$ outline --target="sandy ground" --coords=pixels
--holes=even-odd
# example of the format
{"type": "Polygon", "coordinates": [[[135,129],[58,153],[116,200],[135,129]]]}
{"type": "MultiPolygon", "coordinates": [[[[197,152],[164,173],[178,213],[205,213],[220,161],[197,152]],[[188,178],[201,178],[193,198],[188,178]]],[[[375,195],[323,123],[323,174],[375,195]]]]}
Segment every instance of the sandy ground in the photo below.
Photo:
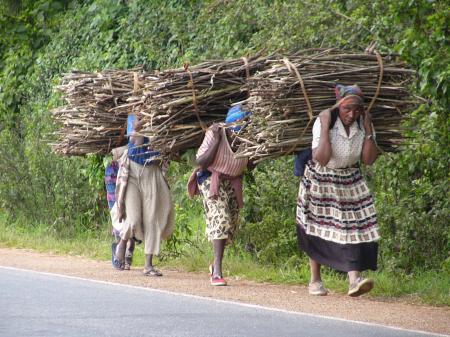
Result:
{"type": "Polygon", "coordinates": [[[352,298],[339,294],[332,293],[324,297],[310,297],[305,286],[298,286],[276,285],[229,278],[227,287],[210,287],[207,273],[188,273],[163,269],[164,277],[143,277],[141,269],[134,268],[130,271],[117,271],[112,268],[110,262],[90,260],[85,258],[73,256],[61,256],[44,253],[39,253],[29,250],[0,248],[0,266],[12,267],[73,276],[97,280],[165,290],[176,292],[258,305],[292,311],[331,316],[339,318],[373,323],[409,329],[445,334],[450,335],[450,307],[436,307],[411,304],[396,300],[381,300],[362,297],[358,298],[352,298]]]}

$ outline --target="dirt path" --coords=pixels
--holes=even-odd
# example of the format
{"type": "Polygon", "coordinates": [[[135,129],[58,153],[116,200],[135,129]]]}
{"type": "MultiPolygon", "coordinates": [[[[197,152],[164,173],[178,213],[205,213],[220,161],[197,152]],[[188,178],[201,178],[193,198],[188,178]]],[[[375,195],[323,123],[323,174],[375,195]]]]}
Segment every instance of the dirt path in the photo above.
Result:
{"type": "Polygon", "coordinates": [[[397,301],[382,301],[362,297],[354,299],[340,294],[333,294],[323,297],[315,297],[309,296],[304,286],[291,286],[266,284],[243,280],[229,279],[229,287],[211,287],[206,273],[188,273],[164,269],[164,276],[160,278],[143,277],[140,269],[133,269],[129,271],[114,271],[109,262],[89,260],[81,257],[61,256],[27,250],[0,248],[0,266],[13,267],[80,277],[98,280],[166,290],[182,293],[248,303],[281,309],[330,316],[352,320],[375,323],[409,329],[426,331],[450,335],[450,307],[434,307],[404,303],[397,301]]]}

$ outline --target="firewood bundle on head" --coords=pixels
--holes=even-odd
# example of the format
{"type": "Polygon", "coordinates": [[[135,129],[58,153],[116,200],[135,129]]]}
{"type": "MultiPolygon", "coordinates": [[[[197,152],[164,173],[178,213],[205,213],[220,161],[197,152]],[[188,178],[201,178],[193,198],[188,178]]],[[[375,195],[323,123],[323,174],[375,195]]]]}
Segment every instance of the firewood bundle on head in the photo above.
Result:
{"type": "Polygon", "coordinates": [[[127,140],[125,136],[127,114],[137,109],[142,104],[140,91],[145,83],[149,84],[154,78],[153,74],[144,72],[141,68],[128,70],[106,70],[100,73],[76,72],[64,74],[60,84],[56,89],[61,92],[67,105],[57,108],[52,112],[55,120],[62,126],[55,134],[58,142],[52,144],[53,150],[57,153],[68,155],[82,155],[90,153],[107,154],[111,149],[125,144],[127,140]]]}
{"type": "Polygon", "coordinates": [[[144,104],[138,114],[144,124],[141,134],[150,136],[152,147],[164,153],[181,151],[190,148],[198,147],[202,140],[205,129],[214,122],[224,122],[228,109],[232,103],[246,99],[248,94],[242,88],[249,76],[264,68],[266,58],[255,56],[248,58],[243,58],[225,61],[221,60],[208,61],[191,67],[187,65],[183,68],[160,72],[156,82],[144,89],[144,104]]]}
{"type": "Polygon", "coordinates": [[[53,111],[54,117],[61,127],[56,133],[59,141],[52,146],[56,152],[71,155],[94,153],[104,154],[126,142],[126,121],[128,113],[136,113],[143,123],[140,134],[149,137],[151,146],[165,156],[199,146],[207,127],[213,123],[224,121],[230,105],[244,100],[243,110],[252,112],[248,123],[236,135],[244,144],[237,155],[250,157],[256,161],[277,157],[311,146],[311,131],[314,119],[322,110],[332,107],[336,103],[334,88],[336,84],[350,85],[357,83],[365,95],[366,106],[371,112],[379,147],[387,151],[394,151],[402,141],[400,124],[404,115],[419,101],[408,93],[408,87],[415,73],[393,56],[385,56],[346,52],[333,49],[317,49],[303,51],[283,57],[278,55],[263,57],[259,55],[247,58],[208,61],[194,66],[159,72],[146,72],[141,69],[121,71],[109,70],[98,73],[73,72],[65,75],[58,89],[68,104],[53,111]]]}
{"type": "Polygon", "coordinates": [[[322,110],[332,107],[336,102],[334,88],[336,84],[351,85],[357,83],[365,95],[366,109],[370,108],[377,137],[378,146],[385,151],[394,151],[402,140],[400,124],[404,114],[417,103],[417,99],[411,96],[408,91],[414,71],[406,68],[405,64],[390,56],[382,56],[378,54],[362,54],[344,53],[338,50],[330,49],[326,50],[308,50],[280,59],[270,61],[272,68],[259,73],[248,80],[249,99],[244,104],[244,109],[252,112],[250,122],[236,136],[245,144],[237,156],[248,156],[257,162],[265,159],[274,158],[311,146],[313,120],[322,110]]]}

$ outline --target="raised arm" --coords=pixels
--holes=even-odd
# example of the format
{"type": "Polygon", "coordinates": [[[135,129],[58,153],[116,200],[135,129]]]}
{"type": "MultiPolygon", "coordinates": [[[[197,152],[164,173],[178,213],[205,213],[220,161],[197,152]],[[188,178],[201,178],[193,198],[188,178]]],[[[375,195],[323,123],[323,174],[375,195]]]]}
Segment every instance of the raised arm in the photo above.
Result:
{"type": "Polygon", "coordinates": [[[331,145],[329,138],[329,128],[331,120],[331,109],[326,109],[319,114],[320,128],[320,134],[319,143],[317,147],[313,149],[313,160],[319,163],[323,166],[326,166],[329,161],[331,157],[332,152],[331,145]]]}
{"type": "Polygon", "coordinates": [[[210,166],[214,159],[219,145],[221,136],[220,129],[217,125],[213,125],[210,129],[207,130],[206,134],[197,154],[196,162],[203,170],[210,166]]]}
{"type": "Polygon", "coordinates": [[[363,126],[365,130],[365,137],[362,149],[361,158],[361,162],[366,165],[372,165],[376,160],[378,158],[379,152],[375,142],[373,126],[371,120],[371,116],[370,112],[365,112],[363,116],[364,120],[363,122],[363,126]]]}

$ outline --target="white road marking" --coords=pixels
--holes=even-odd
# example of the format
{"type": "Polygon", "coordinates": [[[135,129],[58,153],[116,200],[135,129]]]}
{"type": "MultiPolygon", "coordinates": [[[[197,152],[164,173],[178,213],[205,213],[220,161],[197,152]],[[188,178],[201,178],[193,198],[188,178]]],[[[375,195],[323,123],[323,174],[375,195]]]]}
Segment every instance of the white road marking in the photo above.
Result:
{"type": "Polygon", "coordinates": [[[69,279],[85,281],[102,284],[123,287],[148,291],[171,295],[183,296],[184,297],[202,300],[212,301],[220,303],[237,305],[243,307],[252,308],[302,316],[318,318],[324,318],[337,321],[364,325],[369,326],[379,327],[414,333],[423,334],[434,336],[449,337],[450,335],[441,334],[418,330],[408,329],[397,327],[384,325],[376,323],[365,322],[352,320],[330,316],[286,310],[277,308],[267,307],[259,305],[239,302],[228,300],[217,299],[208,297],[204,297],[197,295],[188,294],[165,290],[131,285],[106,281],[96,280],[74,276],[44,272],[20,268],[4,266],[0,266],[0,269],[12,270],[17,271],[27,272],[50,276],[69,279]]]}

